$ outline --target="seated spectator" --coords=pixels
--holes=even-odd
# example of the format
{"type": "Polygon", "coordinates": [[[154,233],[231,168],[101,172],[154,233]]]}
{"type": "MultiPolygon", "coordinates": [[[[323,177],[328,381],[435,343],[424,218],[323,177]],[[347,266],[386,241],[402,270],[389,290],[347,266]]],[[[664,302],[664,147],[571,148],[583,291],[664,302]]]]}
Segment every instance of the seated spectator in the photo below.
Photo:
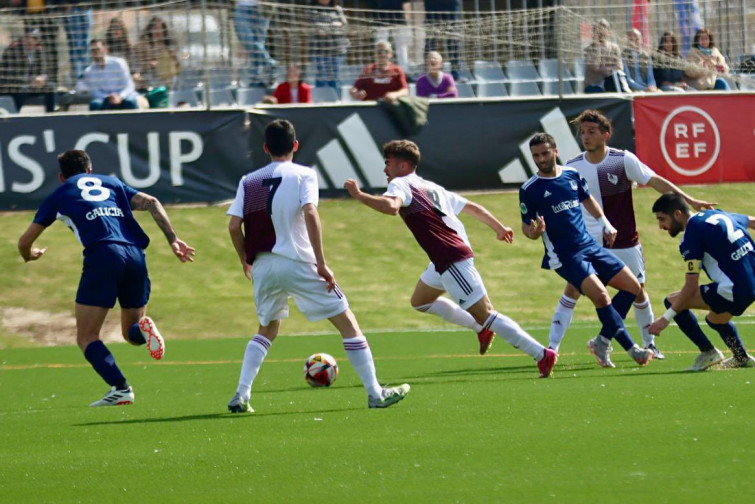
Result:
{"type": "Polygon", "coordinates": [[[683,80],[683,72],[679,67],[681,57],[677,40],[674,34],[670,32],[664,32],[661,37],[657,51],[653,58],[655,59],[653,70],[656,83],[662,91],[686,91],[687,85],[683,80]]]}
{"type": "Polygon", "coordinates": [[[0,63],[0,94],[10,95],[19,111],[29,97],[43,95],[45,100],[45,107],[47,112],[54,112],[56,105],[55,93],[49,88],[46,75],[43,71],[43,47],[40,42],[40,30],[36,29],[27,29],[23,35],[8,46],[3,53],[0,63]]]}
{"type": "Polygon", "coordinates": [[[616,84],[619,80],[617,74],[622,69],[621,50],[617,44],[609,40],[611,34],[608,20],[602,19],[593,25],[593,42],[585,48],[584,53],[585,68],[584,77],[584,93],[620,92],[622,86],[616,84]]]}
{"type": "Polygon", "coordinates": [[[175,43],[169,32],[167,24],[162,18],[154,16],[150,20],[135,48],[137,69],[133,70],[140,75],[142,80],[139,84],[139,89],[146,89],[157,86],[164,86],[171,87],[175,78],[181,73],[181,66],[175,50],[175,43]]]}
{"type": "Polygon", "coordinates": [[[301,80],[301,72],[299,68],[296,64],[292,64],[287,67],[286,81],[279,83],[274,92],[272,97],[266,97],[265,102],[276,104],[303,103],[312,103],[311,89],[310,85],[301,80]]]}
{"type": "Polygon", "coordinates": [[[138,105],[134,82],[130,74],[128,66],[122,58],[107,56],[107,49],[102,41],[98,39],[93,39],[90,44],[92,64],[85,69],[83,79],[76,84],[76,92],[90,95],[92,99],[89,106],[90,110],[137,109],[138,105]]]}
{"type": "Polygon", "coordinates": [[[718,74],[727,74],[729,69],[724,57],[715,46],[713,37],[709,29],[703,28],[697,31],[694,38],[693,45],[687,55],[687,62],[691,64],[686,67],[684,78],[689,87],[695,90],[730,90],[730,85],[718,74]]]}
{"type": "MultiPolygon", "coordinates": [[[[108,49],[108,54],[114,57],[118,57],[126,61],[131,71],[135,72],[138,67],[136,59],[135,49],[130,40],[128,35],[128,31],[121,17],[113,17],[110,21],[106,31],[105,44],[108,49]]],[[[138,72],[132,74],[135,81],[140,78],[138,72]]]]}
{"type": "Polygon", "coordinates": [[[622,51],[623,67],[627,82],[632,92],[653,92],[658,91],[653,71],[653,64],[651,56],[643,47],[643,41],[641,32],[635,28],[627,32],[628,42],[628,47],[622,51]]]}
{"type": "Polygon", "coordinates": [[[442,72],[443,64],[443,60],[441,54],[435,51],[431,51],[427,54],[426,61],[426,73],[418,78],[416,84],[416,95],[420,97],[435,98],[452,98],[459,97],[454,78],[451,74],[442,72]]]}
{"type": "Polygon", "coordinates": [[[391,62],[392,50],[390,43],[383,40],[376,43],[376,62],[364,67],[359,77],[350,91],[350,95],[356,100],[364,101],[381,99],[390,103],[394,102],[403,96],[408,96],[409,92],[405,73],[399,66],[391,62]]]}

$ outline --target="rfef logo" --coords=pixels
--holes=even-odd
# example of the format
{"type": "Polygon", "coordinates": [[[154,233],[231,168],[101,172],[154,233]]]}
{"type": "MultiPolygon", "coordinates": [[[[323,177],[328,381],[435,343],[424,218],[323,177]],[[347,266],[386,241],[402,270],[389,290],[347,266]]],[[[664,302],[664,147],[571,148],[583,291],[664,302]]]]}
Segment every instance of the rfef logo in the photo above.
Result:
{"type": "Polygon", "coordinates": [[[709,114],[700,108],[692,106],[683,106],[673,110],[664,121],[660,134],[661,149],[665,159],[674,171],[686,176],[695,176],[706,172],[715,162],[718,157],[721,145],[719,132],[715,122],[709,114]]]}

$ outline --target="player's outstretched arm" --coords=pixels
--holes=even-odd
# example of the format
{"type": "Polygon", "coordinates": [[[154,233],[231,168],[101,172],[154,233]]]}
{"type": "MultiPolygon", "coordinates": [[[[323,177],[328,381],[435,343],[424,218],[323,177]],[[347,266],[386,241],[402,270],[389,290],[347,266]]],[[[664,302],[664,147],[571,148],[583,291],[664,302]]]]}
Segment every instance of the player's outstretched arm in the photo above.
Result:
{"type": "Polygon", "coordinates": [[[496,232],[497,239],[508,243],[512,243],[514,238],[514,231],[510,228],[504,225],[486,208],[480,204],[468,201],[462,210],[462,212],[472,216],[489,227],[496,232]]]}
{"type": "Polygon", "coordinates": [[[40,224],[36,223],[31,223],[27,229],[20,238],[18,242],[18,250],[25,262],[33,261],[39,259],[47,250],[46,246],[43,250],[33,246],[34,243],[46,228],[40,224]]]}
{"type": "Polygon", "coordinates": [[[251,271],[253,266],[247,262],[243,228],[242,229],[243,219],[237,216],[231,216],[228,229],[235,250],[240,260],[244,274],[250,280],[252,280],[251,271]]]}
{"type": "Polygon", "coordinates": [[[705,209],[712,209],[718,203],[714,202],[710,202],[693,198],[687,194],[674,184],[663,177],[655,174],[650,180],[647,185],[653,188],[660,193],[663,194],[671,192],[680,195],[693,208],[697,211],[705,209]]]}
{"type": "Polygon", "coordinates": [[[336,283],[333,272],[326,264],[322,239],[322,227],[317,208],[314,204],[308,203],[302,207],[307,233],[314,252],[316,263],[317,272],[327,282],[327,289],[330,293],[336,286],[336,283]]]}
{"type": "Polygon", "coordinates": [[[379,212],[391,215],[397,215],[401,207],[402,201],[396,197],[370,195],[361,191],[358,182],[354,179],[347,179],[344,184],[344,188],[348,191],[349,195],[367,206],[379,212]]]}
{"type": "Polygon", "coordinates": [[[158,226],[164,234],[177,258],[182,262],[193,262],[193,258],[195,253],[195,249],[179,239],[164,208],[158,199],[143,192],[139,192],[131,198],[130,203],[132,210],[145,210],[149,211],[158,226]]]}

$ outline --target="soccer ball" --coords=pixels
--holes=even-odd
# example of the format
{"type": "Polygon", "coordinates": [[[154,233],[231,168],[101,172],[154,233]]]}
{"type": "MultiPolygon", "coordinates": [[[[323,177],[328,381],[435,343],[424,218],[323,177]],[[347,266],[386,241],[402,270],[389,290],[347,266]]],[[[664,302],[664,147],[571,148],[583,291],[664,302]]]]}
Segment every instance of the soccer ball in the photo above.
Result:
{"type": "Polygon", "coordinates": [[[307,358],[303,370],[305,379],[310,386],[315,387],[329,387],[336,379],[338,375],[338,366],[336,361],[331,355],[324,353],[316,353],[307,358]]]}

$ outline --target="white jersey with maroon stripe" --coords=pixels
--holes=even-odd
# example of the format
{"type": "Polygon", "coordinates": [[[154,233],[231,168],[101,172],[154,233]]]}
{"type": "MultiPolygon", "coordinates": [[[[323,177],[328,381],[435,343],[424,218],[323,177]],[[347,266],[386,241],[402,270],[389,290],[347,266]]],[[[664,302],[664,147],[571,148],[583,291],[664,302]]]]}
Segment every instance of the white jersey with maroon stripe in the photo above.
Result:
{"type": "MultiPolygon", "coordinates": [[[[633,247],[639,243],[632,197],[632,181],[645,186],[655,174],[653,170],[639,160],[633,153],[609,147],[606,157],[598,164],[589,163],[584,152],[567,162],[566,166],[577,169],[580,174],[586,181],[591,195],[597,200],[611,224],[617,229],[617,237],[612,247],[618,249],[633,247]]],[[[583,216],[588,231],[599,243],[603,243],[603,225],[582,207],[583,216]]]]}
{"type": "Polygon", "coordinates": [[[252,262],[258,253],[270,252],[295,260],[315,264],[315,257],[307,232],[302,210],[303,206],[309,203],[317,205],[319,201],[319,192],[316,172],[311,168],[288,161],[289,162],[273,162],[242,177],[234,201],[226,214],[244,219],[244,230],[248,262],[252,262]]]}

